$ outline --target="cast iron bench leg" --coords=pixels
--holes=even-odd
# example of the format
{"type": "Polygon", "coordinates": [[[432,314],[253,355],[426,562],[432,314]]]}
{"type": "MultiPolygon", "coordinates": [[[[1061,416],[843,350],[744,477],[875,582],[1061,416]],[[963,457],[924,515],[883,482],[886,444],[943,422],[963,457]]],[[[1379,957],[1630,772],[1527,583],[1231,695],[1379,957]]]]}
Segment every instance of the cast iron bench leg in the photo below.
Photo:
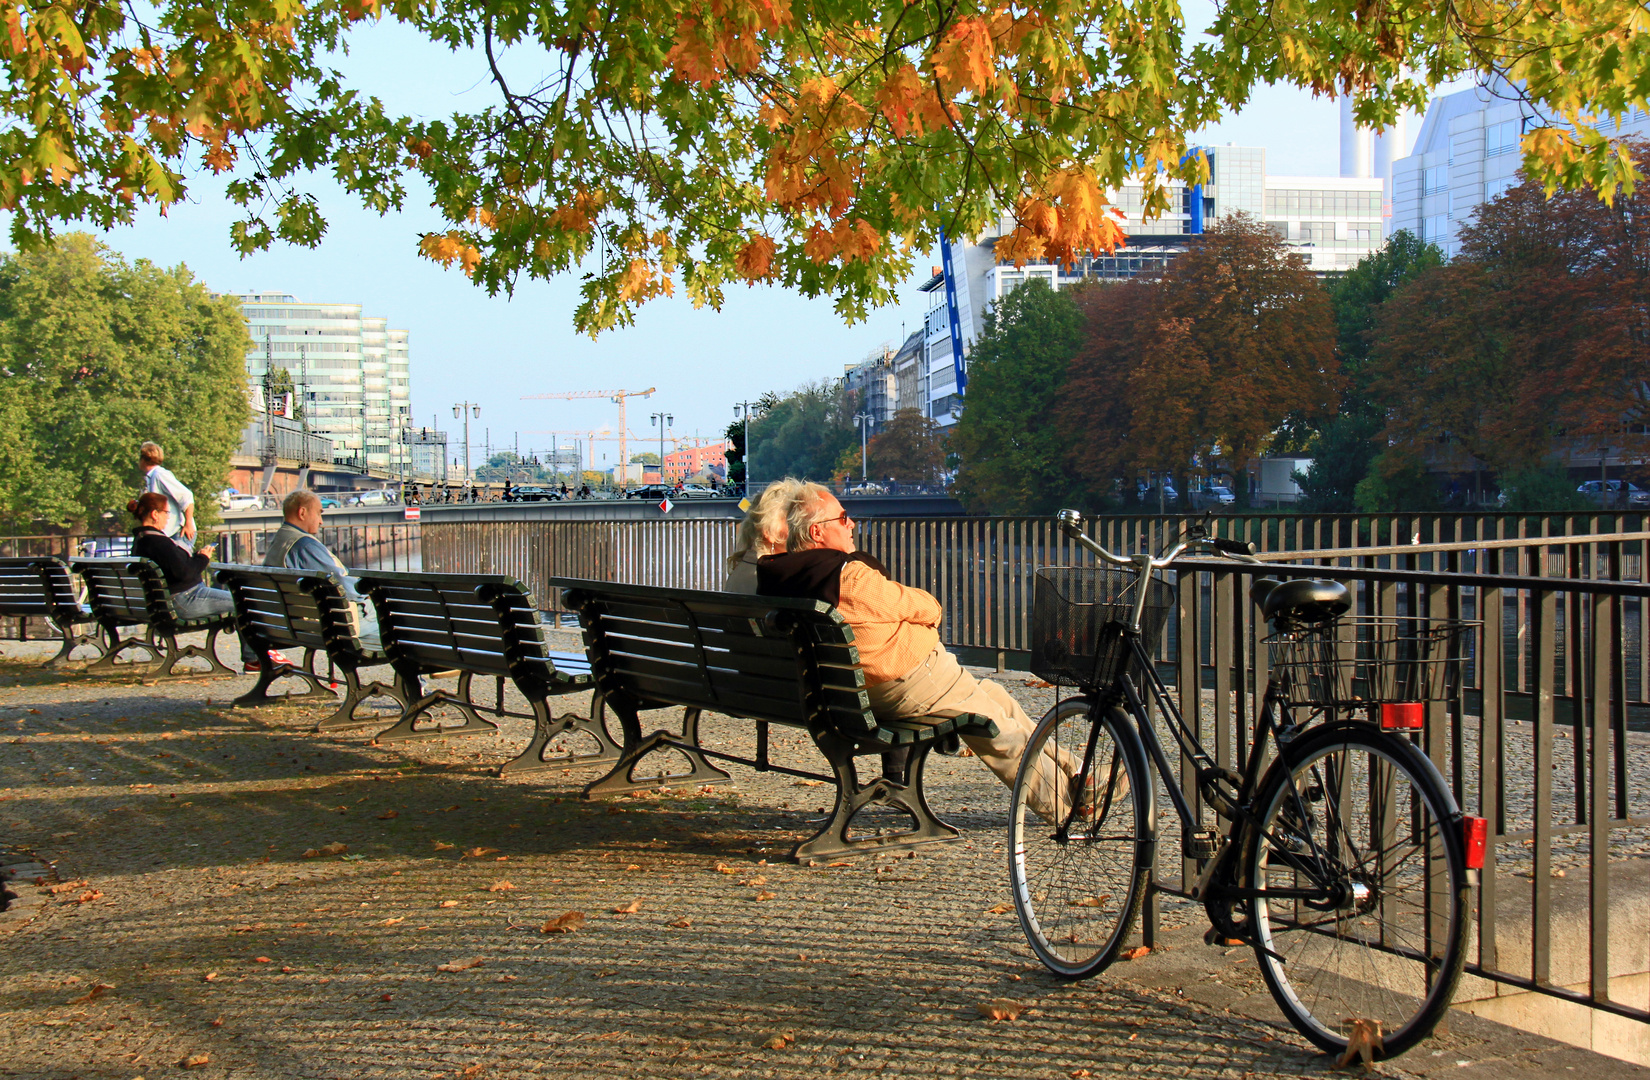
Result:
{"type": "Polygon", "coordinates": [[[528,774],[559,768],[605,764],[619,761],[623,750],[609,735],[604,724],[605,706],[601,694],[593,694],[590,718],[571,713],[551,718],[548,698],[531,701],[535,720],[534,735],[523,753],[500,768],[499,776],[528,774]],[[581,754],[569,749],[551,756],[545,752],[553,745],[570,736],[592,737],[596,744],[595,752],[581,754]]]}
{"type": "Polygon", "coordinates": [[[497,732],[498,724],[481,716],[470,696],[471,672],[461,672],[456,693],[440,689],[433,690],[405,709],[399,721],[375,735],[373,739],[374,743],[389,743],[429,738],[497,732]],[[456,709],[464,718],[464,723],[449,727],[440,726],[439,722],[428,728],[416,728],[415,724],[427,711],[444,705],[456,709]]]}
{"type": "Polygon", "coordinates": [[[403,716],[410,705],[409,696],[399,676],[387,684],[376,680],[363,686],[356,669],[344,670],[345,693],[343,701],[335,712],[318,722],[314,730],[319,733],[357,730],[366,727],[377,727],[383,724],[384,715],[356,716],[356,710],[364,702],[376,697],[386,697],[398,704],[397,716],[403,716]]]}
{"type": "Polygon", "coordinates": [[[108,654],[108,646],[93,633],[79,633],[74,628],[74,624],[59,624],[54,621],[52,625],[59,630],[62,637],[62,645],[59,652],[44,664],[44,668],[55,668],[67,664],[73,651],[80,646],[91,646],[98,649],[99,659],[108,654]]]}
{"type": "Polygon", "coordinates": [[[150,669],[164,660],[164,647],[150,638],[130,637],[122,639],[115,628],[105,628],[108,643],[102,656],[87,667],[87,672],[114,672],[137,668],[150,669]],[[121,663],[118,658],[129,650],[142,650],[148,654],[147,659],[131,660],[121,663]]]}
{"type": "Polygon", "coordinates": [[[313,669],[315,649],[306,649],[302,665],[282,664],[265,664],[260,671],[257,683],[251,691],[233,700],[231,704],[235,707],[250,707],[290,701],[299,702],[316,699],[334,700],[337,695],[313,669]],[[297,678],[307,683],[308,689],[276,696],[267,695],[268,687],[277,680],[286,677],[297,678]]]}
{"type": "Polygon", "coordinates": [[[933,742],[916,744],[906,767],[906,780],[903,784],[880,776],[864,787],[859,784],[851,744],[832,735],[820,734],[814,739],[837,775],[836,803],[826,824],[812,837],[796,846],[791,857],[802,863],[904,849],[957,839],[961,832],[937,818],[926,801],[923,784],[924,769],[933,742]],[[913,827],[900,832],[850,838],[849,832],[853,817],[868,805],[890,806],[904,811],[913,819],[913,827]]]}
{"type": "Polygon", "coordinates": [[[583,797],[589,799],[663,787],[707,785],[731,782],[731,774],[713,766],[698,752],[700,709],[686,707],[680,733],[661,729],[645,737],[639,737],[639,723],[635,715],[621,716],[627,743],[610,773],[584,788],[583,797]],[[671,749],[688,758],[690,768],[686,773],[662,774],[647,778],[635,778],[634,770],[646,756],[660,749],[671,749]]]}
{"type": "Polygon", "coordinates": [[[163,657],[157,662],[159,670],[152,670],[149,674],[156,679],[214,677],[234,677],[237,673],[223,664],[216,654],[217,639],[221,628],[215,626],[208,630],[206,644],[202,646],[178,644],[174,635],[164,634],[166,648],[163,657]],[[188,658],[199,658],[207,661],[209,666],[206,672],[176,671],[177,664],[188,658]]]}

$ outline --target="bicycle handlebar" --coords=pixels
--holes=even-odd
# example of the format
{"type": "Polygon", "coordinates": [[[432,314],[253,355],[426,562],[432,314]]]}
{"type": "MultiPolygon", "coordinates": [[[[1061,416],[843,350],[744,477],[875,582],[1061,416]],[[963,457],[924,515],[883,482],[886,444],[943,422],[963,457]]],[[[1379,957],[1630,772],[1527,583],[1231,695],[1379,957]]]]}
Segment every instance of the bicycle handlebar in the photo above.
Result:
{"type": "Polygon", "coordinates": [[[1062,509],[1057,516],[1060,529],[1067,536],[1111,565],[1133,567],[1143,572],[1165,568],[1189,548],[1202,547],[1243,562],[1259,563],[1253,543],[1226,538],[1199,536],[1182,536],[1165,555],[1154,557],[1147,553],[1125,556],[1110,552],[1087,535],[1082,529],[1080,513],[1071,509],[1062,509]]]}

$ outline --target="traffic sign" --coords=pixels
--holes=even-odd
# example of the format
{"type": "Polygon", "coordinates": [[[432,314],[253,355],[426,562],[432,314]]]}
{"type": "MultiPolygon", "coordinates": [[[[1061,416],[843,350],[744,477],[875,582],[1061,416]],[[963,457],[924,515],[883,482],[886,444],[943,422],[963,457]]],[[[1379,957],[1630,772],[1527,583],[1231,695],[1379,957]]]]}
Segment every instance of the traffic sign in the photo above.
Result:
{"type": "Polygon", "coordinates": [[[664,498],[658,505],[660,510],[664,513],[669,513],[673,508],[673,504],[668,498],[664,498]]]}
{"type": "Polygon", "coordinates": [[[415,506],[404,507],[404,520],[410,522],[415,522],[420,520],[421,512],[420,508],[415,506]]]}

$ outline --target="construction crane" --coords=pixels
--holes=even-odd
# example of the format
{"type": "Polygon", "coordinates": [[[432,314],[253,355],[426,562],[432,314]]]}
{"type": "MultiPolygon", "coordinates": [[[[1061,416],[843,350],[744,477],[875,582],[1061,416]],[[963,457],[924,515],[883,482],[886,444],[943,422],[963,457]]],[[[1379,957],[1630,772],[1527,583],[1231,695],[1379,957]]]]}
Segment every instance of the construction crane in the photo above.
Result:
{"type": "Polygon", "coordinates": [[[618,430],[620,467],[619,474],[625,478],[620,487],[628,481],[628,461],[626,455],[626,434],[628,430],[626,418],[626,399],[633,397],[646,398],[656,392],[656,387],[641,391],[615,390],[550,393],[523,396],[521,400],[565,400],[607,398],[619,406],[618,430]]]}

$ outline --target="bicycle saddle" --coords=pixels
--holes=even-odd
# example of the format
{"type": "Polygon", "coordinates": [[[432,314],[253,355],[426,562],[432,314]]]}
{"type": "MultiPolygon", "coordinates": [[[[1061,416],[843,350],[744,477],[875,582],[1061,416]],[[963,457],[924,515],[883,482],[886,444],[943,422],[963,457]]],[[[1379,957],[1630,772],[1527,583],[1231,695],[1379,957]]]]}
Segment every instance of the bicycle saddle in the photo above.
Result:
{"type": "Polygon", "coordinates": [[[1296,579],[1285,582],[1270,578],[1255,580],[1250,592],[1251,598],[1262,610],[1264,617],[1275,624],[1280,630],[1296,626],[1320,624],[1335,619],[1350,609],[1351,605],[1348,589],[1339,582],[1320,579],[1296,579]]]}

